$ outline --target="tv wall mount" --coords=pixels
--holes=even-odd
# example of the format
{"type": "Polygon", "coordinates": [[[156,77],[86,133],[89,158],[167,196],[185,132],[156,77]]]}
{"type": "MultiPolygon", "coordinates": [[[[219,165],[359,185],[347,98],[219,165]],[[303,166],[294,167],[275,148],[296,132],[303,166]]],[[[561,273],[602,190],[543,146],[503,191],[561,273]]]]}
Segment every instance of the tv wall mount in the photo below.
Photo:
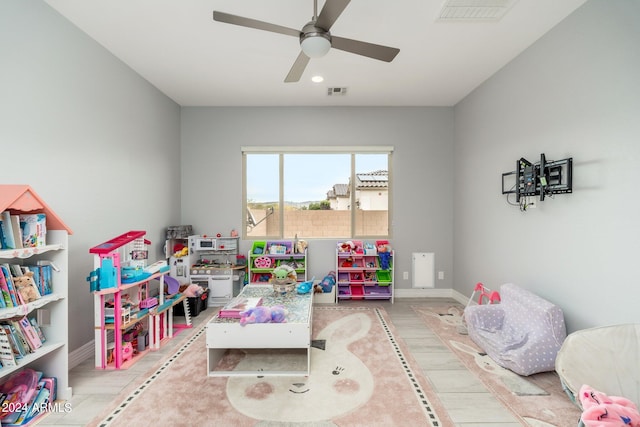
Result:
{"type": "Polygon", "coordinates": [[[546,160],[545,154],[541,153],[539,162],[533,163],[522,157],[516,161],[516,170],[502,174],[502,193],[508,196],[515,193],[516,199],[516,204],[520,205],[522,210],[522,199],[529,197],[535,197],[539,196],[540,201],[544,201],[545,197],[560,194],[572,193],[572,158],[553,161],[546,160]]]}

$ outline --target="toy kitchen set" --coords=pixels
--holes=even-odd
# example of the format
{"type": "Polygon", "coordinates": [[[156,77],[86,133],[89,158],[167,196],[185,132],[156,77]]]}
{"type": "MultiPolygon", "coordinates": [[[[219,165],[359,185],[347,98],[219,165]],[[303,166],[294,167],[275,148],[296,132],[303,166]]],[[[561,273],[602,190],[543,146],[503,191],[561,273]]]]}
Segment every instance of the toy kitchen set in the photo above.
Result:
{"type": "Polygon", "coordinates": [[[244,278],[244,271],[245,265],[238,265],[238,251],[239,237],[223,237],[219,235],[215,237],[204,235],[190,235],[186,240],[187,245],[180,251],[176,251],[169,257],[170,275],[175,278],[182,284],[196,284],[208,289],[209,293],[208,305],[213,306],[223,305],[230,301],[239,291],[244,278]]]}

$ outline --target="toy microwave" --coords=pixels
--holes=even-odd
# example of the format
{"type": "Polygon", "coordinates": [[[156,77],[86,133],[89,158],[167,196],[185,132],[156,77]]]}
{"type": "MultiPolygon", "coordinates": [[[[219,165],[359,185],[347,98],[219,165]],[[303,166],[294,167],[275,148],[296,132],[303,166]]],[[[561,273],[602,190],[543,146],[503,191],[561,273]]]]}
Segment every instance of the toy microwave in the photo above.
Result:
{"type": "Polygon", "coordinates": [[[215,238],[211,238],[200,236],[189,236],[189,244],[190,252],[205,251],[217,250],[217,242],[215,238]]]}

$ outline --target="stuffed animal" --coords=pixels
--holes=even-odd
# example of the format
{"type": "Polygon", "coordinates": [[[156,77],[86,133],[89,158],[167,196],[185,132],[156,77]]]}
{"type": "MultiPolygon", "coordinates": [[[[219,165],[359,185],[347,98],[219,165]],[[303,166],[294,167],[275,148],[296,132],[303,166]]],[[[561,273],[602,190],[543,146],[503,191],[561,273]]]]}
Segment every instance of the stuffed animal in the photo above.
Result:
{"type": "Polygon", "coordinates": [[[278,283],[293,282],[297,282],[297,275],[295,271],[291,266],[283,264],[277,267],[273,270],[272,277],[273,282],[278,283]]]}
{"type": "Polygon", "coordinates": [[[200,286],[195,284],[189,284],[185,289],[181,291],[186,297],[198,297],[204,293],[204,289],[200,286]]]}
{"type": "Polygon", "coordinates": [[[313,284],[314,278],[313,278],[309,281],[302,282],[297,285],[296,290],[298,294],[305,294],[310,292],[313,286],[313,284]]]}
{"type": "Polygon", "coordinates": [[[308,246],[308,243],[304,240],[298,240],[296,244],[295,251],[295,253],[301,254],[304,253],[308,246]]]}
{"type": "Polygon", "coordinates": [[[346,253],[352,252],[355,248],[355,244],[351,241],[347,241],[345,242],[340,244],[339,249],[340,252],[348,252],[346,253]]]}
{"type": "Polygon", "coordinates": [[[613,427],[624,426],[630,426],[635,427],[640,426],[640,415],[635,404],[624,397],[610,396],[598,391],[587,385],[583,385],[580,390],[579,397],[581,403],[584,411],[581,416],[581,421],[588,427],[602,427],[609,426],[613,427]]]}
{"type": "Polygon", "coordinates": [[[181,247],[180,246],[182,245],[176,245],[176,247],[180,247],[180,249],[176,250],[174,247],[174,255],[172,255],[176,258],[179,258],[187,256],[189,253],[188,247],[185,246],[181,247]]]}
{"type": "Polygon", "coordinates": [[[287,311],[283,306],[279,305],[271,307],[262,305],[250,308],[240,313],[240,325],[242,326],[253,323],[282,323],[286,322],[286,317],[287,311]]]}
{"type": "Polygon", "coordinates": [[[24,304],[34,301],[40,298],[40,296],[35,283],[33,279],[33,272],[28,272],[20,276],[13,278],[15,288],[19,293],[21,297],[24,304]]]}
{"type": "Polygon", "coordinates": [[[274,323],[285,323],[286,321],[286,316],[288,312],[287,311],[285,307],[281,305],[271,306],[271,322],[274,323]]]}

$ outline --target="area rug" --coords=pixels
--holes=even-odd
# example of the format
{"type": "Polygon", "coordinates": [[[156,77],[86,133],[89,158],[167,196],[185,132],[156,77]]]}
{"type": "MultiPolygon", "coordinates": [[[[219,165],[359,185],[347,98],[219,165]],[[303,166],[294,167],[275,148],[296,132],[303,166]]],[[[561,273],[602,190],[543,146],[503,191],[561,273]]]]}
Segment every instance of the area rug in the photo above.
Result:
{"type": "MultiPolygon", "coordinates": [[[[208,377],[204,328],[151,373],[147,381],[123,392],[114,405],[88,425],[106,427],[146,425],[205,426],[368,426],[453,426],[452,421],[395,329],[384,309],[378,306],[314,307],[310,376],[208,377]]],[[[259,368],[261,355],[255,350],[246,352],[235,350],[227,353],[218,364],[225,369],[232,367],[242,370],[259,368]]],[[[274,357],[288,360],[289,356],[265,351],[264,363],[273,363],[274,357]]]]}
{"type": "Polygon", "coordinates": [[[412,308],[428,326],[457,357],[466,368],[477,376],[491,393],[500,401],[526,426],[553,426],[558,427],[577,426],[581,412],[569,399],[562,389],[558,375],[554,372],[540,373],[525,377],[519,375],[498,365],[488,356],[464,333],[465,327],[462,316],[464,307],[457,304],[448,304],[440,306],[412,306],[412,308]]]}

